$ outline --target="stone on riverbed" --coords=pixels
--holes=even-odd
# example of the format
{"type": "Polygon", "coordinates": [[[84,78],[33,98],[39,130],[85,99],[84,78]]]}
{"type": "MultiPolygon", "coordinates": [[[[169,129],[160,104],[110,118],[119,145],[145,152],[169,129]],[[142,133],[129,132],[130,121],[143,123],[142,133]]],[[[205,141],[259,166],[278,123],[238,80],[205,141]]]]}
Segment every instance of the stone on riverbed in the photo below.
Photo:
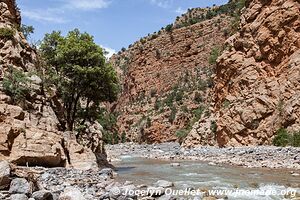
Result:
{"type": "Polygon", "coordinates": [[[39,190],[41,191],[37,191],[33,193],[32,198],[34,198],[36,200],[53,200],[53,196],[52,193],[46,190],[39,190]]]}
{"type": "Polygon", "coordinates": [[[179,167],[180,165],[180,163],[171,163],[171,166],[174,167],[179,167]]]}
{"type": "Polygon", "coordinates": [[[17,178],[12,180],[10,186],[9,193],[14,194],[31,194],[32,192],[32,188],[30,184],[26,179],[22,178],[17,178]]]}
{"type": "Polygon", "coordinates": [[[5,189],[9,188],[10,182],[11,181],[9,177],[10,175],[11,170],[8,162],[6,161],[0,161],[0,190],[5,189]]]}
{"type": "Polygon", "coordinates": [[[59,196],[59,200],[86,200],[83,196],[81,192],[77,189],[72,187],[68,188],[66,188],[63,193],[59,196]]]}
{"type": "Polygon", "coordinates": [[[173,187],[175,185],[171,182],[163,180],[158,180],[160,181],[157,181],[154,185],[158,187],[167,188],[173,187]]]}
{"type": "Polygon", "coordinates": [[[28,197],[24,194],[14,194],[10,196],[10,200],[28,200],[28,197]]]}

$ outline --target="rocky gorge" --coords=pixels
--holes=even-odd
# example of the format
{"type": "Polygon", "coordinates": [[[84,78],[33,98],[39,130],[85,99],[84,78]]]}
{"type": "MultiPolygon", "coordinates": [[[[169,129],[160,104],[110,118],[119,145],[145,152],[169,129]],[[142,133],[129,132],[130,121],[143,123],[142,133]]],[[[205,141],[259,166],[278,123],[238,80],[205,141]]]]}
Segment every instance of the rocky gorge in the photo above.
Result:
{"type": "Polygon", "coordinates": [[[62,126],[62,101],[58,96],[55,88],[45,87],[43,77],[43,63],[40,59],[38,49],[30,46],[21,30],[21,14],[14,0],[0,0],[0,7],[0,166],[0,200],[83,200],[116,199],[120,200],[139,199],[147,200],[196,199],[210,200],[221,199],[296,199],[300,197],[300,147],[280,147],[270,146],[278,130],[285,129],[290,132],[299,132],[299,59],[300,37],[299,32],[300,2],[295,0],[262,0],[244,1],[246,8],[240,6],[240,1],[231,0],[228,4],[205,9],[199,8],[190,9],[173,23],[158,32],[145,37],[112,57],[110,61],[117,71],[122,85],[122,92],[115,103],[104,103],[108,113],[116,115],[116,121],[109,133],[98,121],[85,121],[80,133],[75,130],[66,132],[62,126]],[[22,103],[16,103],[12,95],[7,94],[4,88],[5,76],[12,70],[19,70],[28,77],[31,90],[22,103]],[[260,194],[254,196],[210,193],[214,190],[252,191],[260,194]],[[115,140],[124,143],[103,146],[108,134],[117,134],[115,140]],[[167,193],[175,190],[198,191],[195,195],[171,195],[167,193]],[[287,192],[273,195],[261,194],[266,191],[287,192]]]}

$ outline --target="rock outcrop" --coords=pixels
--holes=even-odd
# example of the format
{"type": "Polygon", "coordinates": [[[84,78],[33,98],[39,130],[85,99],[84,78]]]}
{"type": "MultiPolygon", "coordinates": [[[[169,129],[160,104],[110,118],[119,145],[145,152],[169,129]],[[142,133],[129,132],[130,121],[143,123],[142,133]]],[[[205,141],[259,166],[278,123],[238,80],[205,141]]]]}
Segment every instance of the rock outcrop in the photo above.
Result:
{"type": "Polygon", "coordinates": [[[50,102],[41,85],[41,79],[35,75],[29,75],[34,71],[38,71],[37,53],[30,47],[22,33],[18,31],[21,21],[19,10],[13,0],[1,0],[0,5],[0,27],[1,31],[0,38],[1,85],[0,96],[0,160],[7,160],[15,164],[23,166],[65,167],[66,166],[84,169],[92,169],[102,165],[107,165],[106,157],[103,146],[101,127],[99,124],[90,125],[86,135],[79,137],[75,137],[74,133],[64,133],[59,130],[59,120],[54,111],[50,102]],[[2,87],[2,81],[6,71],[11,67],[22,71],[28,76],[31,81],[30,86],[32,90],[29,97],[27,97],[25,103],[21,106],[13,104],[11,97],[5,94],[2,87]]]}
{"type": "MultiPolygon", "coordinates": [[[[229,49],[219,57],[216,72],[215,83],[215,87],[211,94],[214,98],[215,105],[214,110],[216,117],[217,130],[214,140],[216,139],[219,146],[255,145],[270,144],[277,130],[284,128],[291,132],[300,131],[300,90],[299,86],[300,80],[300,2],[296,0],[254,0],[252,1],[246,1],[246,8],[241,18],[240,31],[226,41],[226,45],[229,49]]],[[[186,142],[187,147],[192,143],[194,138],[200,137],[203,133],[196,130],[204,124],[199,123],[191,133],[186,142]]],[[[191,145],[207,144],[211,141],[202,140],[191,145]]]]}
{"type": "Polygon", "coordinates": [[[229,14],[217,14],[211,17],[209,13],[218,13],[218,7],[209,9],[192,9],[187,13],[177,19],[173,25],[169,25],[157,33],[152,34],[129,46],[128,50],[120,52],[111,58],[111,63],[118,69],[123,87],[122,93],[117,102],[116,105],[112,106],[114,112],[119,114],[117,122],[118,133],[126,136],[127,141],[146,142],[150,143],[159,142],[174,141],[185,136],[194,122],[198,120],[202,114],[210,115],[210,109],[208,92],[212,86],[212,70],[209,64],[208,59],[213,48],[225,42],[227,32],[230,26],[232,18],[229,14]]]}

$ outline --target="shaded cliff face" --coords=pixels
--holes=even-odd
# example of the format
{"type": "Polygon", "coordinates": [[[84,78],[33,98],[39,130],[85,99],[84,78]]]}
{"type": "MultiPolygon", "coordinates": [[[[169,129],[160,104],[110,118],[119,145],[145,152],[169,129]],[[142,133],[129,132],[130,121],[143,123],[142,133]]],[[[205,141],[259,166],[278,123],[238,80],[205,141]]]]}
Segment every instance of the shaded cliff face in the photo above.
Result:
{"type": "Polygon", "coordinates": [[[52,108],[53,103],[60,103],[56,98],[56,102],[49,93],[43,90],[41,78],[37,75],[30,75],[39,73],[37,53],[30,46],[19,29],[21,20],[15,1],[11,0],[0,0],[0,61],[1,77],[0,81],[1,85],[0,90],[0,160],[8,160],[15,164],[20,165],[55,167],[59,167],[72,166],[77,168],[86,169],[96,168],[107,163],[103,147],[101,128],[100,124],[89,124],[89,130],[87,130],[87,135],[82,135],[76,139],[74,133],[66,133],[60,132],[58,126],[59,122],[57,117],[52,108]],[[26,100],[20,105],[13,102],[11,97],[4,92],[3,82],[3,78],[7,76],[11,68],[17,69],[23,73],[30,79],[30,94],[26,95],[26,100]]]}
{"type": "Polygon", "coordinates": [[[126,139],[139,142],[158,142],[173,141],[184,137],[190,129],[194,122],[198,121],[202,114],[211,115],[209,102],[211,98],[207,95],[209,90],[213,87],[212,80],[212,69],[208,61],[212,49],[220,46],[225,41],[228,28],[232,18],[225,14],[217,14],[214,16],[207,18],[208,9],[192,9],[188,13],[177,19],[173,26],[166,27],[165,29],[141,39],[141,40],[130,46],[128,50],[119,53],[111,58],[111,63],[118,69],[123,85],[122,93],[114,107],[114,112],[118,113],[117,125],[119,134],[126,135],[126,139]]]}
{"type": "MultiPolygon", "coordinates": [[[[228,39],[226,43],[229,50],[225,51],[218,59],[215,81],[215,87],[211,94],[214,98],[217,129],[215,137],[219,146],[254,145],[270,144],[277,130],[281,128],[286,128],[291,132],[300,130],[300,104],[299,100],[300,94],[300,2],[295,0],[254,0],[252,1],[247,1],[247,7],[241,18],[241,30],[236,34],[228,39]]],[[[188,146],[194,138],[199,137],[202,133],[196,130],[204,124],[199,123],[194,129],[188,137],[186,144],[188,146]]]]}

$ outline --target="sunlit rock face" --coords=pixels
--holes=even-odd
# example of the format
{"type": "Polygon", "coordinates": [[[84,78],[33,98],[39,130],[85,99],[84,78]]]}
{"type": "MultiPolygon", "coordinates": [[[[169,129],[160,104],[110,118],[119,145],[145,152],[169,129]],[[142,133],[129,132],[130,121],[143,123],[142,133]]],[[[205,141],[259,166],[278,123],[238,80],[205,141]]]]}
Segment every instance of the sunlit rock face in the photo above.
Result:
{"type": "Polygon", "coordinates": [[[225,52],[218,60],[217,74],[215,80],[216,85],[213,92],[216,104],[215,109],[218,127],[216,135],[217,143],[221,146],[254,145],[270,144],[276,132],[280,128],[286,128],[291,132],[300,130],[300,59],[300,2],[295,0],[255,0],[251,1],[247,1],[247,7],[241,19],[241,31],[227,40],[227,45],[230,46],[230,50],[225,52]]]}
{"type": "Polygon", "coordinates": [[[38,64],[37,55],[34,49],[32,49],[19,29],[21,22],[20,13],[14,0],[1,0],[0,5],[0,27],[3,32],[8,30],[13,34],[6,36],[1,33],[0,40],[0,68],[1,72],[0,109],[0,160],[7,160],[15,164],[25,166],[65,167],[73,167],[83,169],[94,169],[102,166],[107,165],[106,156],[103,147],[101,127],[99,124],[91,124],[85,134],[77,139],[73,133],[64,133],[59,130],[59,121],[52,107],[53,99],[48,96],[41,85],[41,78],[35,75],[30,75],[30,72],[38,70],[38,64]],[[11,97],[3,93],[2,82],[6,72],[10,67],[21,70],[30,77],[32,90],[30,95],[22,105],[12,105],[11,97]]]}

